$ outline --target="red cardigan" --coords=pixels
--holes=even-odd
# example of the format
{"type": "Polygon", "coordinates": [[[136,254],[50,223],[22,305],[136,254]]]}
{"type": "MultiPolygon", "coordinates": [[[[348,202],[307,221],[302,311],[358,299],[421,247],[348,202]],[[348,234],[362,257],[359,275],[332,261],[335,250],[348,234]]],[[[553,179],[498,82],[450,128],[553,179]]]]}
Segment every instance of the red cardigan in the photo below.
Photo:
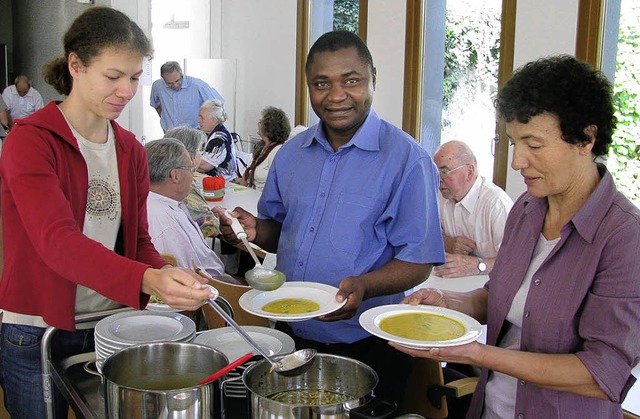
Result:
{"type": "Polygon", "coordinates": [[[111,122],[115,133],[122,211],[122,220],[115,253],[82,233],[88,193],[88,174],[86,164],[75,139],[56,103],[52,102],[26,119],[16,120],[16,125],[5,141],[0,159],[1,195],[4,248],[4,269],[0,283],[0,308],[19,313],[42,316],[48,325],[67,330],[74,330],[76,284],[84,285],[119,303],[140,309],[147,304],[149,296],[141,292],[141,284],[144,271],[149,267],[160,268],[166,264],[152,245],[148,232],[146,201],[149,190],[148,166],[144,149],[132,133],[111,122]]]}

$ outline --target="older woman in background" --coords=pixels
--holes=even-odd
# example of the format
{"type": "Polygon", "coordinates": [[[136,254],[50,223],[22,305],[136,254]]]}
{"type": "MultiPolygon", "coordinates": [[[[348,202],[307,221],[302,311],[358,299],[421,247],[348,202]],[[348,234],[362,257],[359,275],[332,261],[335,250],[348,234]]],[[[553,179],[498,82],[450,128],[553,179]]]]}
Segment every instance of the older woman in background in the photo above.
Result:
{"type": "Polygon", "coordinates": [[[270,106],[263,109],[261,117],[258,123],[258,133],[262,141],[254,150],[252,162],[243,175],[239,183],[261,191],[264,187],[273,159],[278,151],[287,139],[291,131],[291,127],[289,119],[284,111],[275,107],[270,106]]]}
{"type": "MultiPolygon", "coordinates": [[[[185,202],[192,218],[199,226],[205,238],[218,236],[219,231],[219,220],[211,210],[202,193],[198,181],[194,178],[191,188],[185,202]]],[[[190,156],[193,165],[197,168],[201,162],[202,154],[202,147],[206,138],[206,134],[199,130],[186,126],[182,126],[168,130],[163,137],[176,139],[182,143],[185,147],[190,156]]]]}
{"type": "Polygon", "coordinates": [[[611,174],[596,158],[607,155],[616,121],[612,101],[611,85],[601,73],[569,56],[557,56],[529,63],[516,72],[499,93],[496,103],[498,114],[506,123],[507,136],[513,148],[512,168],[523,175],[527,190],[515,203],[505,227],[505,236],[489,281],[483,288],[465,294],[423,288],[407,298],[407,302],[442,306],[465,312],[488,325],[487,344],[473,343],[456,347],[415,350],[393,345],[404,353],[441,361],[471,364],[484,368],[467,417],[500,418],[605,418],[622,417],[621,404],[634,381],[631,371],[640,357],[640,211],[616,189],[611,174]]]}
{"type": "Polygon", "coordinates": [[[222,176],[228,181],[234,180],[238,175],[235,149],[232,135],[224,125],[227,118],[222,102],[218,100],[211,100],[205,102],[200,108],[198,119],[200,129],[206,133],[208,137],[206,141],[202,159],[198,167],[198,171],[205,173],[211,176],[222,176]]]}

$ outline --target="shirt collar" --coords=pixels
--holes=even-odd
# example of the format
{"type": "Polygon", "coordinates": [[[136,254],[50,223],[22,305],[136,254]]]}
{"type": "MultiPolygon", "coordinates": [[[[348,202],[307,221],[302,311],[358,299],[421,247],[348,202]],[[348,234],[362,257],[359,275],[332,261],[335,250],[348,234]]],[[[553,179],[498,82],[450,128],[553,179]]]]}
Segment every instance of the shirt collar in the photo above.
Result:
{"type": "Polygon", "coordinates": [[[181,90],[190,88],[191,82],[192,82],[190,77],[185,75],[183,75],[182,78],[181,90]]]}
{"type": "MultiPolygon", "coordinates": [[[[562,229],[563,232],[571,224],[585,241],[592,243],[599,227],[608,213],[607,209],[611,206],[617,193],[613,179],[611,175],[604,165],[598,164],[598,171],[601,177],[600,181],[589,197],[562,229]]],[[[548,202],[546,198],[536,198],[528,195],[525,199],[525,211],[528,215],[537,210],[541,211],[542,218],[548,207],[548,202]]]]}
{"type": "Polygon", "coordinates": [[[473,213],[476,204],[479,196],[480,188],[482,181],[482,176],[478,175],[472,186],[465,196],[457,203],[464,207],[469,213],[473,213]]]}
{"type": "MultiPolygon", "coordinates": [[[[365,121],[362,125],[356,132],[349,142],[339,148],[343,149],[354,146],[367,151],[380,151],[379,133],[381,121],[375,110],[371,109],[365,121]]],[[[324,123],[320,122],[314,128],[309,130],[313,134],[306,139],[302,146],[309,147],[315,142],[323,146],[324,148],[331,149],[324,131],[324,123]]]]}
{"type": "Polygon", "coordinates": [[[11,87],[11,93],[21,98],[26,97],[32,97],[33,95],[32,91],[33,89],[31,86],[25,95],[26,96],[20,96],[16,86],[14,85],[12,86],[11,87]]]}
{"type": "Polygon", "coordinates": [[[153,199],[161,202],[166,205],[175,210],[181,210],[180,206],[182,203],[182,201],[177,201],[173,199],[163,195],[150,191],[149,193],[149,197],[153,199]]]}

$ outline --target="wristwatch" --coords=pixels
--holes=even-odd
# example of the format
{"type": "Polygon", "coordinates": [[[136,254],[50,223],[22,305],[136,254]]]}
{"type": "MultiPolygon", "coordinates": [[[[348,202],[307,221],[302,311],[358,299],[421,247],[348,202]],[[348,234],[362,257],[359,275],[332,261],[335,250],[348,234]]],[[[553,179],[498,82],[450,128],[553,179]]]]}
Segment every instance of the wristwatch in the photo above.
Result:
{"type": "Polygon", "coordinates": [[[478,263],[477,267],[479,271],[479,274],[486,274],[487,269],[487,265],[482,258],[478,257],[478,263]]]}

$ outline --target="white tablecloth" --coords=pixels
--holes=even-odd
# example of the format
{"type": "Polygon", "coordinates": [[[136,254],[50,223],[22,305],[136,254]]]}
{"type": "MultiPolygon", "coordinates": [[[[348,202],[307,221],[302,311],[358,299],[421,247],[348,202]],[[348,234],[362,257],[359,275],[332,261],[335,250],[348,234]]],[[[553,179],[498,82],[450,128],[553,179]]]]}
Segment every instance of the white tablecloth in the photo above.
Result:
{"type": "MultiPolygon", "coordinates": [[[[212,208],[217,206],[226,208],[233,211],[236,207],[240,207],[257,217],[257,204],[262,192],[232,183],[228,183],[225,187],[225,194],[223,199],[219,201],[208,202],[209,207],[212,208]]],[[[275,254],[267,252],[252,243],[250,243],[253,248],[260,252],[259,256],[264,258],[262,265],[267,268],[271,269],[275,269],[277,259],[275,254]]]]}
{"type": "Polygon", "coordinates": [[[211,208],[218,206],[224,207],[230,210],[240,207],[254,215],[257,215],[257,204],[262,192],[253,189],[233,184],[227,184],[225,188],[225,193],[224,197],[221,201],[209,202],[208,203],[211,208]]]}
{"type": "Polygon", "coordinates": [[[436,288],[444,290],[457,291],[462,292],[471,291],[483,287],[486,282],[488,281],[489,277],[488,275],[479,275],[454,278],[442,278],[437,276],[432,273],[423,283],[416,287],[416,289],[423,288],[436,288]]]}

